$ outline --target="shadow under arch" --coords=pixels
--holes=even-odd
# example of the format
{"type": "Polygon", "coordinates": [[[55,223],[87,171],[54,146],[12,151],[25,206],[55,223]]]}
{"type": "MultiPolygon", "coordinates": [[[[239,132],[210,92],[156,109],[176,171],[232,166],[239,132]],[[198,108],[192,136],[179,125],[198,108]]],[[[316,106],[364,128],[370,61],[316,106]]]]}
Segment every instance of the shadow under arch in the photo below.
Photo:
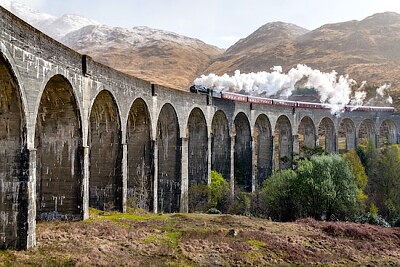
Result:
{"type": "Polygon", "coordinates": [[[90,153],[89,157],[90,161],[89,196],[89,206],[101,210],[122,210],[122,157],[121,134],[121,125],[118,107],[114,98],[110,92],[106,90],[102,90],[97,95],[93,102],[90,113],[89,122],[89,141],[90,153]]]}
{"type": "Polygon", "coordinates": [[[339,152],[342,152],[357,148],[356,147],[356,131],[354,123],[351,119],[347,118],[343,118],[345,119],[342,119],[339,126],[338,137],[338,148],[339,152]]]}
{"type": "Polygon", "coordinates": [[[158,153],[157,151],[158,165],[158,190],[157,194],[158,206],[157,210],[160,212],[177,212],[180,210],[181,192],[181,142],[179,128],[178,118],[175,110],[171,104],[167,103],[162,108],[158,117],[156,134],[158,153]]]}
{"type": "Polygon", "coordinates": [[[384,120],[380,126],[379,131],[379,145],[382,146],[386,145],[395,144],[397,143],[397,128],[395,124],[392,120],[388,119],[386,120],[384,120]]]}
{"type": "Polygon", "coordinates": [[[308,116],[304,116],[301,120],[298,127],[298,134],[299,150],[299,154],[300,158],[304,157],[304,151],[305,147],[314,149],[316,145],[316,131],[314,123],[312,119],[308,116]]]}
{"type": "Polygon", "coordinates": [[[230,180],[231,172],[231,139],[228,122],[227,118],[225,114],[222,110],[218,110],[214,115],[212,120],[211,133],[211,169],[214,170],[222,175],[225,180],[230,180]]]}
{"type": "Polygon", "coordinates": [[[54,75],[47,83],[44,89],[41,97],[36,120],[35,135],[35,144],[37,151],[37,183],[36,187],[37,195],[37,219],[42,220],[73,220],[82,218],[82,197],[81,188],[83,176],[82,129],[80,118],[80,113],[72,87],[68,79],[61,75],[54,75]]]}
{"type": "Polygon", "coordinates": [[[232,134],[235,140],[234,159],[234,164],[235,184],[240,188],[245,191],[250,192],[252,191],[252,140],[250,124],[248,118],[242,111],[235,116],[232,134]]]}
{"type": "Polygon", "coordinates": [[[262,186],[263,181],[272,174],[272,160],[273,150],[272,133],[271,126],[270,122],[268,118],[265,114],[262,114],[257,117],[254,128],[253,136],[254,146],[253,156],[254,174],[256,179],[256,183],[258,186],[262,186]]]}
{"type": "Polygon", "coordinates": [[[325,151],[329,153],[333,153],[336,152],[336,134],[335,127],[333,122],[330,118],[326,117],[324,117],[320,122],[318,128],[318,145],[322,147],[325,151]]]}
{"type": "Polygon", "coordinates": [[[287,169],[291,168],[293,157],[293,142],[292,129],[290,121],[288,117],[282,114],[277,120],[274,132],[274,158],[275,170],[287,169]]]}
{"type": "Polygon", "coordinates": [[[154,189],[153,174],[153,150],[151,138],[151,121],[148,106],[142,98],[138,98],[133,102],[128,115],[126,139],[127,147],[127,165],[128,169],[127,192],[127,208],[140,208],[149,211],[153,210],[154,189]]]}
{"type": "Polygon", "coordinates": [[[20,86],[14,71],[10,63],[4,54],[0,52],[0,154],[0,212],[1,210],[0,224],[1,234],[0,249],[5,249],[9,248],[18,249],[26,249],[27,243],[28,191],[27,187],[29,170],[29,154],[27,148],[27,139],[26,126],[25,107],[23,97],[20,86]]]}

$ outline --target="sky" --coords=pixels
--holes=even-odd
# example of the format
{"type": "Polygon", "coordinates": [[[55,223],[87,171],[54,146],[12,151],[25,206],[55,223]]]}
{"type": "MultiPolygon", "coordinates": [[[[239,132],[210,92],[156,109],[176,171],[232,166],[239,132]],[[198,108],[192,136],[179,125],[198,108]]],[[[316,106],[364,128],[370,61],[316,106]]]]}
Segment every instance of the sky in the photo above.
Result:
{"type": "Polygon", "coordinates": [[[400,13],[400,0],[336,0],[330,1],[320,0],[199,0],[86,0],[18,0],[20,2],[46,13],[58,16],[65,14],[78,14],[108,25],[129,28],[136,26],[147,26],[153,28],[170,31],[183,35],[199,39],[207,43],[226,49],[240,39],[244,38],[268,22],[280,21],[292,23],[310,30],[320,27],[324,24],[347,21],[355,19],[359,20],[376,13],[390,11],[400,13]]]}

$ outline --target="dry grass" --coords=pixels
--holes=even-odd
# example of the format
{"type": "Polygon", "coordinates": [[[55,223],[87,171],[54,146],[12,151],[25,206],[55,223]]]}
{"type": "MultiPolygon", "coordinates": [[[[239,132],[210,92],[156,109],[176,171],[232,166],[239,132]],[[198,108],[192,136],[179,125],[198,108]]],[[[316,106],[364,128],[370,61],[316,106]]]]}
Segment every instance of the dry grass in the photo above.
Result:
{"type": "Polygon", "coordinates": [[[37,225],[37,247],[26,251],[1,251],[0,256],[0,266],[274,266],[307,265],[352,266],[373,266],[400,265],[400,229],[390,229],[367,225],[337,222],[319,222],[309,219],[299,221],[295,223],[277,223],[256,218],[229,215],[173,214],[164,215],[137,213],[126,214],[91,211],[91,219],[80,222],[42,222],[37,225]]]}

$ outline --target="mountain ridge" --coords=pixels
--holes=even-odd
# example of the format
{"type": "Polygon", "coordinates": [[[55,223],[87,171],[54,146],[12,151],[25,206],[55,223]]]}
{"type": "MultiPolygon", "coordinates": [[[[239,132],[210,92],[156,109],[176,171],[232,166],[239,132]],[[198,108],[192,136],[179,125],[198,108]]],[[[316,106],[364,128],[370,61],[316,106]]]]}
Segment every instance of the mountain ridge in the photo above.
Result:
{"type": "Polygon", "coordinates": [[[54,38],[81,53],[90,55],[94,60],[134,76],[176,89],[187,90],[194,79],[202,74],[215,73],[221,75],[225,73],[232,75],[236,69],[244,73],[270,70],[273,66],[282,66],[285,72],[298,64],[305,64],[315,69],[327,72],[334,70],[340,74],[347,74],[358,82],[367,81],[370,88],[379,86],[385,83],[392,83],[391,93],[394,97],[395,105],[400,106],[400,49],[400,14],[393,12],[376,13],[361,20],[355,20],[326,24],[310,31],[294,24],[283,22],[270,22],[263,25],[225,50],[205,43],[200,40],[165,31],[139,26],[128,29],[104,25],[80,16],[68,15],[57,17],[36,11],[10,0],[0,0],[0,4],[54,38]]]}

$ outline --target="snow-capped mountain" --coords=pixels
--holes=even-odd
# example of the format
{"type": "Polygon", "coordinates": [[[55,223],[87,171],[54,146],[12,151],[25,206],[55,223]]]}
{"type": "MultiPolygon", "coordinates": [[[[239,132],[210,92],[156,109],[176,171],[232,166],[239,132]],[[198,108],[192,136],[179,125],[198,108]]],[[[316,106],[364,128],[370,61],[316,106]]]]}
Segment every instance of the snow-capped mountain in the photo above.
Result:
{"type": "Polygon", "coordinates": [[[27,6],[23,4],[17,2],[13,0],[0,0],[0,5],[8,10],[20,18],[26,21],[33,26],[37,28],[55,39],[59,40],[65,35],[71,32],[79,29],[86,26],[91,25],[98,25],[99,23],[93,20],[77,15],[68,14],[58,17],[38,11],[27,6]]]}
{"type": "Polygon", "coordinates": [[[93,46],[115,47],[117,44],[120,48],[124,47],[127,48],[132,46],[139,47],[145,47],[161,41],[174,43],[199,48],[204,47],[205,43],[199,40],[180,35],[175,33],[151,28],[143,26],[134,27],[130,29],[118,27],[113,27],[105,25],[90,25],[69,33],[62,37],[61,41],[65,44],[79,49],[88,45],[93,46]]]}

